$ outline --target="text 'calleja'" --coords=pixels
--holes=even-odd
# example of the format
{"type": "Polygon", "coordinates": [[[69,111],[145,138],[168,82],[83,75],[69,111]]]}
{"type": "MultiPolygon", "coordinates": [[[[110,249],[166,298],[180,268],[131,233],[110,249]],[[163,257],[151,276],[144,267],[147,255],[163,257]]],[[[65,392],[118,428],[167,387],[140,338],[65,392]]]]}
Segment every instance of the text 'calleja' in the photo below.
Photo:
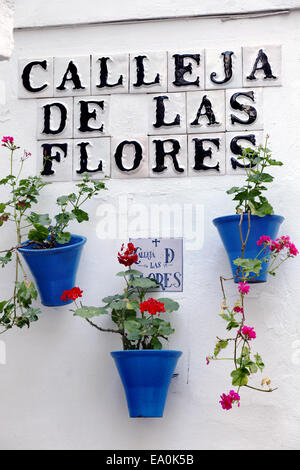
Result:
{"type": "Polygon", "coordinates": [[[176,177],[234,174],[243,171],[243,167],[236,157],[242,154],[242,148],[261,144],[263,139],[263,88],[271,86],[281,86],[281,46],[242,47],[232,50],[211,49],[164,52],[153,52],[101,54],[73,57],[49,57],[19,60],[19,98],[37,98],[37,112],[38,170],[47,178],[56,181],[79,180],[86,172],[99,179],[108,176],[115,178],[176,177]]]}

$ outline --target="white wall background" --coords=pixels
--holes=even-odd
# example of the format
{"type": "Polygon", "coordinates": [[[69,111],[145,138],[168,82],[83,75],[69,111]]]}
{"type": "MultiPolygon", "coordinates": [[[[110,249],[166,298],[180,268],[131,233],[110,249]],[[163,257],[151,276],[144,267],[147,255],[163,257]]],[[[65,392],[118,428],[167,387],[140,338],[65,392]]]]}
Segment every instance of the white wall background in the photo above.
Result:
{"type": "MultiPolygon", "coordinates": [[[[91,223],[74,227],[74,231],[88,236],[78,275],[78,284],[85,292],[86,303],[92,304],[121,287],[119,279],[113,276],[119,268],[116,258],[119,240],[102,241],[97,238],[96,229],[99,220],[97,209],[103,200],[118,205],[118,195],[128,195],[129,204],[173,202],[203,204],[205,218],[199,222],[199,231],[204,231],[203,249],[184,253],[185,287],[183,294],[172,296],[181,302],[180,312],[174,315],[176,334],[171,338],[170,347],[183,350],[184,354],[178,368],[179,375],[171,387],[163,420],[136,420],[128,418],[125,400],[118,375],[109,353],[120,347],[117,337],[99,334],[82,320],[73,318],[67,308],[44,308],[42,318],[28,330],[14,330],[2,337],[7,347],[7,366],[0,365],[0,410],[1,416],[0,449],[187,449],[191,448],[208,449],[298,449],[300,437],[300,365],[295,358],[297,343],[300,339],[299,308],[299,260],[284,265],[277,277],[266,284],[254,286],[248,300],[249,323],[257,332],[256,346],[267,366],[265,373],[280,390],[272,394],[255,393],[249,390],[243,391],[241,408],[227,412],[221,411],[218,401],[221,393],[230,389],[228,365],[221,362],[205,366],[205,356],[212,350],[216,335],[224,333],[224,323],[218,316],[221,298],[218,281],[219,274],[229,274],[229,265],[212,221],[213,217],[234,213],[234,205],[224,191],[242,180],[240,176],[211,177],[158,180],[111,180],[105,197],[89,203],[91,223]]],[[[222,22],[218,19],[184,20],[145,24],[77,26],[66,28],[18,29],[15,34],[15,50],[11,61],[0,64],[0,78],[6,82],[6,102],[0,106],[0,135],[14,135],[17,141],[34,155],[25,167],[28,174],[36,172],[35,152],[36,106],[34,100],[17,100],[17,57],[28,57],[126,51],[216,47],[227,49],[232,46],[274,44],[283,44],[283,88],[266,88],[264,94],[264,111],[265,129],[270,135],[274,157],[284,161],[284,167],[273,172],[277,177],[269,196],[277,213],[286,217],[281,234],[290,234],[296,243],[300,246],[299,195],[300,162],[299,151],[300,93],[299,89],[300,59],[298,46],[300,39],[300,13],[295,12],[288,15],[222,22]]],[[[17,27],[54,23],[58,17],[63,24],[81,18],[81,2],[53,2],[17,0],[17,27]]],[[[179,2],[144,2],[126,2],[129,17],[136,11],[146,15],[167,14],[179,9],[181,13],[200,13],[197,0],[190,0],[179,8],[179,2]]],[[[57,196],[73,189],[72,183],[56,183],[45,190],[40,211],[53,213],[54,202],[57,196]]],[[[1,297],[5,298],[12,286],[12,270],[0,270],[1,297]]],[[[91,12],[90,18],[83,16],[84,20],[101,19],[102,10],[97,1],[84,2],[84,10],[91,12]]],[[[299,2],[265,1],[258,4],[267,8],[299,6],[299,2]]],[[[222,9],[241,10],[249,6],[249,2],[222,2],[222,9]]],[[[0,175],[6,175],[9,171],[6,151],[2,149],[0,153],[0,175]]],[[[0,243],[2,249],[11,245],[12,233],[2,227],[0,243]]],[[[107,17],[113,18],[121,2],[111,0],[105,7],[107,17]]],[[[217,1],[204,3],[203,13],[211,9],[218,11],[217,1]]],[[[1,199],[5,196],[1,188],[1,199]]]]}

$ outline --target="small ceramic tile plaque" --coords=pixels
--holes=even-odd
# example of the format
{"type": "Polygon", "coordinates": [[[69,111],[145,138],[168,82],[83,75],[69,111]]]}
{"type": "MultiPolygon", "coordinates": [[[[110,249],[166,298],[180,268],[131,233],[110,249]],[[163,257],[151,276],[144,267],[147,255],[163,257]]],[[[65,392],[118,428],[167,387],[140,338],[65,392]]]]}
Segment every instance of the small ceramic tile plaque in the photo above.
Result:
{"type": "Polygon", "coordinates": [[[74,138],[89,137],[101,137],[110,135],[109,123],[110,105],[110,97],[106,95],[102,96],[86,97],[78,98],[74,98],[74,138]]]}
{"type": "Polygon", "coordinates": [[[226,173],[231,175],[236,174],[245,174],[245,164],[247,168],[250,164],[250,161],[246,159],[245,163],[237,158],[243,155],[243,148],[253,148],[258,145],[262,145],[264,142],[263,131],[254,131],[252,132],[239,132],[235,133],[231,132],[226,133],[226,173]]]}
{"type": "Polygon", "coordinates": [[[226,142],[225,133],[214,134],[194,134],[188,136],[188,175],[191,176],[224,175],[226,170],[225,159],[226,142]]]}
{"type": "Polygon", "coordinates": [[[73,98],[54,98],[52,99],[41,99],[37,100],[37,139],[57,139],[66,138],[68,139],[73,137],[73,98]]]}
{"type": "Polygon", "coordinates": [[[142,272],[143,277],[148,277],[156,280],[159,283],[159,287],[152,292],[183,292],[183,238],[138,238],[130,240],[137,249],[137,253],[139,256],[139,261],[131,267],[142,272]]]}
{"type": "Polygon", "coordinates": [[[182,134],[186,133],[186,98],[185,93],[169,93],[167,94],[159,94],[155,95],[149,94],[148,98],[149,102],[149,109],[148,113],[149,117],[149,121],[148,134],[151,135],[174,134],[182,134]]]}
{"type": "Polygon", "coordinates": [[[37,146],[37,174],[42,176],[46,180],[55,182],[68,181],[72,180],[73,150],[73,140],[58,140],[56,141],[38,141],[37,146]]]}
{"type": "Polygon", "coordinates": [[[81,96],[90,95],[90,56],[72,57],[54,57],[54,96],[60,97],[71,96],[81,96]]]}
{"type": "Polygon", "coordinates": [[[45,57],[47,58],[23,59],[19,59],[18,64],[18,94],[19,98],[30,98],[53,97],[53,57],[45,57]]]}
{"type": "Polygon", "coordinates": [[[205,59],[204,50],[201,49],[196,51],[182,53],[169,51],[168,54],[168,91],[170,92],[195,91],[204,89],[204,79],[205,59]]]}
{"type": "Polygon", "coordinates": [[[149,137],[149,173],[150,177],[183,177],[187,176],[187,135],[176,135],[160,136],[153,136],[149,137]]]}
{"type": "Polygon", "coordinates": [[[102,137],[104,138],[77,139],[73,140],[73,180],[80,180],[83,176],[88,174],[92,179],[102,179],[110,176],[110,137],[102,137]]]}
{"type": "Polygon", "coordinates": [[[241,88],[243,89],[233,90],[230,89],[226,90],[226,131],[255,130],[263,129],[263,88],[257,88],[249,89],[241,88]]]}
{"type": "Polygon", "coordinates": [[[205,49],[205,89],[209,90],[212,89],[217,89],[238,88],[242,86],[242,52],[241,47],[232,47],[234,48],[222,49],[205,49]]]}
{"type": "Polygon", "coordinates": [[[213,91],[204,91],[189,93],[187,93],[187,133],[194,133],[225,132],[225,90],[215,90],[213,91]]]}
{"type": "Polygon", "coordinates": [[[167,92],[167,52],[140,52],[130,54],[130,93],[144,93],[167,92]]]}
{"type": "Polygon", "coordinates": [[[91,95],[97,95],[121,93],[129,93],[129,54],[112,54],[106,55],[100,54],[92,55],[91,84],[91,95]]]}
{"type": "Polygon", "coordinates": [[[112,167],[111,175],[115,178],[144,178],[149,176],[148,161],[148,146],[147,137],[139,136],[140,137],[120,138],[112,138],[111,145],[111,169],[112,167]]]}
{"type": "Polygon", "coordinates": [[[245,87],[276,86],[282,86],[281,67],[281,46],[269,45],[271,46],[249,47],[243,47],[243,84],[245,87]]]}

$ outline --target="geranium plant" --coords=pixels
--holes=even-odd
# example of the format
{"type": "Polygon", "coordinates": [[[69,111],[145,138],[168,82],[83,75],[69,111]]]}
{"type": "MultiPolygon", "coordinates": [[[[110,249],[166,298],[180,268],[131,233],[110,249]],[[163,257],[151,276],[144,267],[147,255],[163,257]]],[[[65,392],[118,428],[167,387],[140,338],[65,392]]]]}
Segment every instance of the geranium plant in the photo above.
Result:
{"type": "Polygon", "coordinates": [[[267,378],[262,379],[260,386],[253,386],[250,382],[251,378],[259,371],[263,371],[265,366],[260,354],[253,351],[252,344],[256,337],[255,329],[248,321],[246,314],[246,298],[253,286],[249,286],[248,282],[259,276],[264,265],[269,273],[275,277],[278,267],[289,259],[293,258],[298,255],[298,250],[287,235],[273,240],[264,234],[257,242],[257,246],[261,249],[255,259],[246,259],[244,256],[251,225],[250,213],[248,213],[248,232],[244,240],[241,228],[243,217],[242,212],[239,226],[241,242],[241,257],[234,261],[238,268],[236,277],[239,281],[237,288],[237,298],[233,306],[229,304],[226,297],[224,282],[235,278],[226,279],[221,276],[220,280],[223,297],[220,316],[226,323],[226,330],[232,333],[229,337],[218,337],[213,353],[206,358],[207,365],[212,361],[232,361],[233,367],[231,374],[232,386],[238,387],[236,391],[231,389],[228,394],[222,393],[220,403],[223,409],[228,410],[232,408],[233,404],[240,404],[240,391],[242,387],[264,392],[272,392],[277,389],[271,387],[271,380],[267,378]],[[226,357],[222,357],[222,352],[232,346],[230,354],[226,357]]]}
{"type": "Polygon", "coordinates": [[[124,350],[155,349],[162,349],[162,341],[167,341],[169,336],[175,332],[169,321],[160,318],[161,314],[172,312],[178,310],[179,304],[171,299],[167,298],[160,298],[156,299],[147,296],[147,292],[158,287],[158,283],[153,279],[142,277],[142,273],[138,270],[132,269],[132,265],[138,260],[136,249],[132,243],[128,243],[126,248],[123,244],[118,256],[119,263],[129,268],[116,274],[124,279],[125,287],[122,293],[103,298],[104,305],[101,307],[92,307],[84,306],[80,299],[82,296],[82,291],[77,287],[62,293],[62,300],[73,300],[76,307],[73,311],[75,316],[79,316],[85,319],[90,325],[103,332],[108,332],[117,334],[121,337],[124,350]],[[109,315],[116,328],[104,328],[90,319],[104,315],[109,315]]]}
{"type": "Polygon", "coordinates": [[[67,243],[72,235],[66,230],[70,221],[75,219],[79,223],[88,220],[88,214],[80,208],[84,203],[98,193],[102,189],[106,189],[104,182],[91,181],[88,176],[84,176],[82,182],[77,184],[78,192],[57,198],[57,204],[60,210],[54,218],[54,224],[47,214],[39,214],[31,210],[38,204],[39,193],[50,182],[45,182],[41,176],[30,176],[22,179],[23,164],[31,157],[31,153],[24,150],[19,159],[14,155],[19,152],[20,148],[11,136],[4,136],[2,140],[2,146],[9,151],[10,159],[10,174],[0,180],[0,185],[9,191],[8,200],[0,203],[0,227],[14,225],[16,233],[16,241],[12,247],[0,251],[0,263],[3,268],[14,259],[15,263],[15,277],[13,291],[9,299],[0,301],[0,325],[5,331],[15,325],[19,327],[29,326],[31,321],[36,321],[41,309],[32,307],[33,301],[37,299],[38,293],[33,282],[28,281],[18,250],[22,246],[30,246],[37,249],[52,248],[60,244],[67,243]],[[23,240],[28,240],[24,245],[23,240]]]}
{"type": "Polygon", "coordinates": [[[246,174],[246,179],[244,184],[240,187],[236,186],[227,191],[227,194],[233,194],[234,196],[233,200],[237,202],[236,210],[237,214],[243,212],[248,214],[249,210],[252,215],[256,215],[260,217],[267,215],[271,215],[274,213],[273,208],[264,194],[268,189],[266,185],[274,181],[274,177],[266,171],[268,167],[277,166],[282,166],[283,163],[272,158],[271,151],[268,147],[268,135],[264,146],[260,145],[254,149],[248,148],[243,149],[242,155],[237,157],[245,170],[246,174]]]}

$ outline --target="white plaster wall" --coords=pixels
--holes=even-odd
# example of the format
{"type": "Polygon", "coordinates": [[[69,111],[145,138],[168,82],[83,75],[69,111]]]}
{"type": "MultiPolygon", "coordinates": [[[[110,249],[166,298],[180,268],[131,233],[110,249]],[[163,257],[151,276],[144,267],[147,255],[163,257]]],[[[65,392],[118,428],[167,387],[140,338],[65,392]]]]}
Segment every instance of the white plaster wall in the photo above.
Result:
{"type": "MultiPolygon", "coordinates": [[[[120,347],[118,339],[108,335],[100,335],[82,320],[73,318],[67,308],[43,308],[42,318],[27,331],[13,330],[2,337],[7,347],[7,365],[0,367],[1,418],[0,449],[191,449],[298,449],[300,437],[300,377],[295,348],[300,340],[299,309],[299,260],[284,265],[277,277],[266,284],[255,286],[248,300],[249,322],[257,332],[256,346],[267,366],[265,373],[280,390],[272,394],[261,394],[244,390],[241,408],[224,413],[218,403],[220,393],[230,390],[229,368],[222,363],[205,366],[205,357],[212,349],[216,335],[224,331],[223,321],[218,318],[221,298],[218,281],[220,274],[229,274],[229,265],[212,221],[213,217],[234,213],[234,205],[224,191],[242,180],[239,176],[152,180],[111,180],[104,201],[117,205],[119,196],[128,195],[129,207],[134,203],[152,204],[165,202],[203,204],[205,218],[199,222],[199,232],[204,231],[204,243],[201,250],[184,252],[185,286],[183,294],[172,296],[181,302],[180,313],[174,314],[175,332],[169,346],[183,350],[184,354],[178,368],[179,375],[171,387],[163,420],[136,420],[128,418],[125,400],[118,375],[109,353],[120,347]]],[[[163,50],[181,48],[225,47],[245,45],[283,44],[283,88],[266,88],[264,95],[265,130],[270,134],[274,157],[284,160],[284,167],[273,172],[277,177],[269,196],[277,213],[286,217],[281,233],[290,235],[300,245],[299,197],[300,153],[299,139],[300,97],[299,84],[300,64],[298,46],[300,39],[300,13],[283,16],[222,22],[218,20],[189,20],[135,25],[97,26],[20,31],[15,34],[15,52],[10,62],[0,64],[0,73],[7,86],[7,101],[0,109],[0,135],[14,135],[17,141],[35,155],[36,104],[32,100],[17,100],[16,57],[27,57],[93,53],[105,46],[105,51],[163,50]]],[[[74,227],[74,231],[89,236],[78,275],[78,283],[84,290],[87,303],[91,304],[120,288],[120,280],[113,275],[119,268],[116,258],[119,240],[99,241],[95,231],[100,219],[96,212],[103,199],[90,202],[90,223],[74,227]]],[[[44,190],[41,212],[53,211],[53,204],[57,196],[73,189],[73,183],[58,183],[44,190]]],[[[11,287],[12,273],[8,268],[0,271],[1,296],[5,297],[11,287]]],[[[9,172],[6,152],[2,149],[0,153],[0,175],[9,172]]],[[[10,245],[13,233],[1,228],[1,248],[10,245]]],[[[27,166],[28,174],[36,171],[36,163],[34,156],[27,166]]],[[[41,22],[46,21],[40,8],[35,17],[41,22]]],[[[39,2],[34,1],[28,10],[34,12],[39,2]]],[[[195,1],[188,4],[196,10],[195,1]]]]}
{"type": "Polygon", "coordinates": [[[13,36],[14,14],[14,0],[1,0],[0,3],[0,60],[7,59],[11,56],[13,48],[13,36]]]}

